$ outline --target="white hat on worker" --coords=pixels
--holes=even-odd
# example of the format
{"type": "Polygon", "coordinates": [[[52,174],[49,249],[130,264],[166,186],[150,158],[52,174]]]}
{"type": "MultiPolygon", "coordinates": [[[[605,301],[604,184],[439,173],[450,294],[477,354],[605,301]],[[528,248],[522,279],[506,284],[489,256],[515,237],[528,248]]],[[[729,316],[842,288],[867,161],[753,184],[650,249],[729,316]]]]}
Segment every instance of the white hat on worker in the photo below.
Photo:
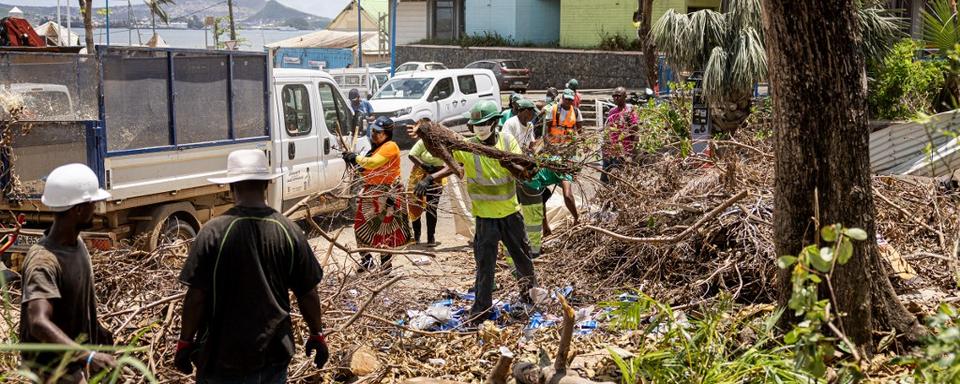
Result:
{"type": "Polygon", "coordinates": [[[79,204],[106,200],[111,197],[111,193],[99,188],[99,180],[95,173],[87,165],[76,163],[61,166],[55,169],[47,176],[41,202],[52,210],[58,212],[63,212],[79,204]]]}
{"type": "Polygon", "coordinates": [[[260,150],[250,149],[246,150],[239,150],[231,152],[227,160],[227,173],[226,177],[208,179],[209,182],[216,184],[229,184],[242,181],[253,180],[273,180],[281,176],[283,173],[272,173],[268,161],[264,152],[260,150]]]}

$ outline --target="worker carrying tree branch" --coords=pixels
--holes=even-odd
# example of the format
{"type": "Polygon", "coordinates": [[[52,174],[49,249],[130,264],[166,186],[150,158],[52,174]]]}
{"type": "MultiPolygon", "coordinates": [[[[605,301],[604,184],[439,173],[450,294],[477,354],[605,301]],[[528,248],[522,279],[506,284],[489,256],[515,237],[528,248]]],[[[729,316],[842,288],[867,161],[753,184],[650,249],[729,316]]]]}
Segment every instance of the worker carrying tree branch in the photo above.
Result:
{"type": "MultiPolygon", "coordinates": [[[[453,151],[452,155],[455,160],[463,164],[465,181],[472,204],[472,212],[477,221],[474,242],[474,255],[477,267],[475,279],[475,290],[476,298],[468,316],[469,322],[476,325],[489,318],[493,304],[494,279],[499,245],[502,241],[514,263],[519,277],[521,302],[530,304],[529,290],[537,285],[532,259],[516,194],[516,178],[525,179],[530,177],[529,170],[488,157],[464,151],[453,151]]],[[[494,147],[500,150],[515,153],[522,153],[517,140],[508,134],[498,133],[500,109],[494,101],[484,101],[475,105],[468,114],[468,126],[476,135],[469,139],[475,143],[494,147]]],[[[454,172],[450,166],[446,166],[441,170],[424,178],[416,188],[416,193],[420,195],[426,194],[433,180],[448,176],[454,172]]]]}

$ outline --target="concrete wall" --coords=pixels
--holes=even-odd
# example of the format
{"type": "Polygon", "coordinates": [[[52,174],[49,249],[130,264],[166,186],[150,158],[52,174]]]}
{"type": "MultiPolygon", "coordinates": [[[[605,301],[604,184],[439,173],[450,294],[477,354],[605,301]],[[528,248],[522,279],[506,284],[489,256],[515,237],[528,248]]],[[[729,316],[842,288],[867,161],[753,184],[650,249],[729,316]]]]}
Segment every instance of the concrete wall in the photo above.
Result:
{"type": "Polygon", "coordinates": [[[437,61],[445,63],[449,68],[459,68],[474,61],[484,59],[516,59],[532,70],[530,88],[536,90],[553,86],[561,89],[569,78],[578,78],[582,89],[601,89],[623,86],[630,88],[638,88],[647,85],[641,52],[612,52],[564,49],[510,48],[499,47],[491,48],[482,47],[466,48],[451,46],[413,45],[402,45],[397,47],[397,63],[409,61],[437,61]]]}
{"type": "Polygon", "coordinates": [[[613,35],[619,34],[630,37],[636,37],[636,29],[633,25],[632,16],[637,7],[637,0],[593,0],[589,1],[577,0],[561,0],[560,34],[560,45],[567,47],[585,47],[596,46],[600,40],[601,32],[613,35]]]}
{"type": "Polygon", "coordinates": [[[468,35],[482,35],[486,33],[496,33],[506,38],[517,40],[523,39],[517,34],[517,18],[516,11],[518,0],[466,0],[464,5],[465,19],[465,33],[468,35]]]}
{"type": "Polygon", "coordinates": [[[517,32],[520,40],[538,43],[555,43],[559,41],[560,35],[561,0],[517,0],[517,32]]]}
{"type": "Polygon", "coordinates": [[[426,38],[428,25],[427,20],[427,1],[421,1],[419,2],[399,2],[397,16],[397,44],[405,44],[417,42],[426,38]]]}

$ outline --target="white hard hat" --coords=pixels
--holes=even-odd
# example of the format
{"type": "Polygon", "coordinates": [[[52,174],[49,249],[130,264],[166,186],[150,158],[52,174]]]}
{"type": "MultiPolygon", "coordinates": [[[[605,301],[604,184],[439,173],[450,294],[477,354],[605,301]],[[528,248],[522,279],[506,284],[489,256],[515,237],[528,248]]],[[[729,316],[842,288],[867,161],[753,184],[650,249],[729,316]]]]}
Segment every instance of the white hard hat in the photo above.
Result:
{"type": "Polygon", "coordinates": [[[95,173],[87,166],[83,164],[75,163],[61,166],[55,169],[47,176],[41,201],[45,205],[57,212],[65,211],[76,205],[88,202],[93,202],[105,200],[111,197],[109,192],[99,188],[99,180],[95,173]]]}
{"type": "Polygon", "coordinates": [[[237,150],[230,153],[227,160],[227,173],[226,177],[218,178],[210,178],[208,181],[215,184],[229,184],[242,181],[251,180],[273,180],[283,175],[279,173],[272,173],[265,154],[263,151],[254,149],[247,149],[245,150],[237,150]]]}

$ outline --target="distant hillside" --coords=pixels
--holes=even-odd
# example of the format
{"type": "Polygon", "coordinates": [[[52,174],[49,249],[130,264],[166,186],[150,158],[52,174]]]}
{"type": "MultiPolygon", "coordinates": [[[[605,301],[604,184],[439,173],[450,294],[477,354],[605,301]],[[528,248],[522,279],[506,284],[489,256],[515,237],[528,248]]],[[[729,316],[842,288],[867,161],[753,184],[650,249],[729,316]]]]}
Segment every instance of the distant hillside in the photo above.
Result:
{"type": "Polygon", "coordinates": [[[331,19],[310,14],[288,7],[274,0],[270,0],[265,3],[262,9],[242,21],[243,24],[250,25],[282,26],[291,27],[299,29],[320,29],[326,26],[331,20],[331,19]]]}
{"type": "MultiPolygon", "coordinates": [[[[205,16],[227,16],[226,0],[175,0],[175,4],[164,6],[164,8],[173,21],[186,21],[187,17],[197,16],[201,18],[205,16]]],[[[127,23],[129,17],[133,19],[134,23],[148,24],[150,20],[150,14],[142,0],[132,0],[129,10],[125,1],[111,1],[111,25],[122,25],[127,23]]],[[[29,21],[36,24],[55,19],[57,7],[53,6],[17,6],[22,10],[29,21]]],[[[256,13],[267,5],[267,0],[234,0],[234,13],[239,21],[256,13]]],[[[71,4],[71,15],[75,25],[79,25],[81,20],[76,0],[64,1],[71,4]]],[[[105,20],[100,8],[95,8],[93,20],[95,24],[102,24],[105,20]]],[[[4,3],[0,0],[0,17],[4,17],[12,6],[4,3]]],[[[65,18],[66,10],[66,4],[61,10],[65,18]]]]}

